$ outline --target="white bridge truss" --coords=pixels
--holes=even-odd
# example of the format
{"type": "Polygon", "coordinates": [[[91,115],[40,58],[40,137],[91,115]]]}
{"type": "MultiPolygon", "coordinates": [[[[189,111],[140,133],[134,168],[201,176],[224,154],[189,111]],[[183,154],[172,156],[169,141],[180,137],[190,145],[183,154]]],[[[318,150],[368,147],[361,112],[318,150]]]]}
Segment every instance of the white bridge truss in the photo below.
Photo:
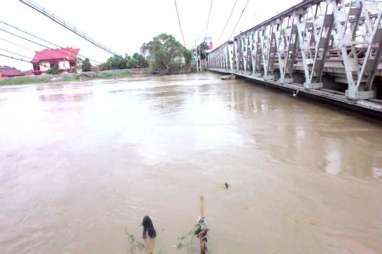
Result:
{"type": "Polygon", "coordinates": [[[277,82],[281,85],[290,83],[299,84],[306,89],[321,89],[326,86],[324,76],[332,77],[332,82],[346,86],[345,93],[347,98],[354,100],[375,98],[375,86],[380,85],[374,78],[381,73],[382,65],[378,66],[381,58],[382,30],[382,0],[305,0],[280,14],[236,36],[233,41],[229,41],[209,53],[208,62],[208,69],[229,73],[249,75],[267,81],[277,82]]]}

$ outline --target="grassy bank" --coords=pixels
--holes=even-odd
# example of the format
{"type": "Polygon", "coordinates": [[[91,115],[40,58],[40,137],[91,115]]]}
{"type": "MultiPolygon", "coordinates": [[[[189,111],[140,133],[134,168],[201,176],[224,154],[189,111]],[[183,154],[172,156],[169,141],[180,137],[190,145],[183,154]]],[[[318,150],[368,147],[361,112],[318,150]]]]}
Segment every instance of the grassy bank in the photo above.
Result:
{"type": "Polygon", "coordinates": [[[96,77],[94,78],[101,79],[110,79],[123,78],[131,76],[134,73],[130,73],[132,72],[128,70],[121,70],[119,71],[109,71],[97,72],[96,77]]]}
{"type": "Polygon", "coordinates": [[[0,79],[0,86],[11,85],[37,84],[46,83],[69,82],[86,80],[103,79],[115,79],[128,77],[131,75],[136,74],[131,70],[116,70],[114,71],[91,72],[80,74],[71,74],[51,75],[29,76],[18,77],[5,79],[0,79]]]}

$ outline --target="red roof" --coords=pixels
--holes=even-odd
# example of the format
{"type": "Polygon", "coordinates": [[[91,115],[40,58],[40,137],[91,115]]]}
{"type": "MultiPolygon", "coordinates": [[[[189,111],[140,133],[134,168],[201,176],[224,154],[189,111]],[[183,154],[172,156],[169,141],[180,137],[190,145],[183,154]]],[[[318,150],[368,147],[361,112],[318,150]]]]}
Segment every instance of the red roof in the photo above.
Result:
{"type": "Polygon", "coordinates": [[[0,66],[0,74],[1,74],[0,76],[6,77],[10,77],[23,76],[24,74],[24,73],[14,68],[6,66],[0,66]]]}
{"type": "Polygon", "coordinates": [[[32,61],[32,63],[38,63],[42,61],[57,60],[62,60],[75,61],[79,52],[80,49],[68,48],[61,48],[59,49],[45,49],[41,51],[36,52],[34,57],[32,61]]]}

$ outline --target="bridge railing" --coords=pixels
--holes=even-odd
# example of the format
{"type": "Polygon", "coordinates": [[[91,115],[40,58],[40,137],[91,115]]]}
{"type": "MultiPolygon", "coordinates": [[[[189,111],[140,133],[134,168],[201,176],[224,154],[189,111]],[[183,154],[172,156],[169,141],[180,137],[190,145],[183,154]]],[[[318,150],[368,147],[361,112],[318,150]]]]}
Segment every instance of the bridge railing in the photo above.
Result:
{"type": "Polygon", "coordinates": [[[382,50],[382,0],[306,0],[234,37],[233,41],[226,42],[208,54],[208,68],[233,73],[249,75],[260,79],[276,81],[281,84],[290,83],[298,83],[308,89],[320,89],[329,86],[336,86],[345,91],[346,96],[351,99],[367,99],[376,97],[376,87],[378,83],[374,80],[380,70],[379,66],[382,50]]]}

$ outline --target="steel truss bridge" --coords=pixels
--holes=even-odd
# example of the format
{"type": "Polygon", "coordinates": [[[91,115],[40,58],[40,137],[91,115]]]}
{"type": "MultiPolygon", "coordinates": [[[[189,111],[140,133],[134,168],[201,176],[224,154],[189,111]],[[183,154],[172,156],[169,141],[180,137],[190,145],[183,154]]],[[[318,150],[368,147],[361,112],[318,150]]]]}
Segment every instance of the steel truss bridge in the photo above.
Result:
{"type": "Polygon", "coordinates": [[[382,113],[382,65],[381,61],[382,27],[382,0],[306,0],[250,29],[241,33],[209,53],[208,60],[208,69],[217,72],[234,74],[275,86],[308,95],[319,97],[355,108],[382,113]]]}

